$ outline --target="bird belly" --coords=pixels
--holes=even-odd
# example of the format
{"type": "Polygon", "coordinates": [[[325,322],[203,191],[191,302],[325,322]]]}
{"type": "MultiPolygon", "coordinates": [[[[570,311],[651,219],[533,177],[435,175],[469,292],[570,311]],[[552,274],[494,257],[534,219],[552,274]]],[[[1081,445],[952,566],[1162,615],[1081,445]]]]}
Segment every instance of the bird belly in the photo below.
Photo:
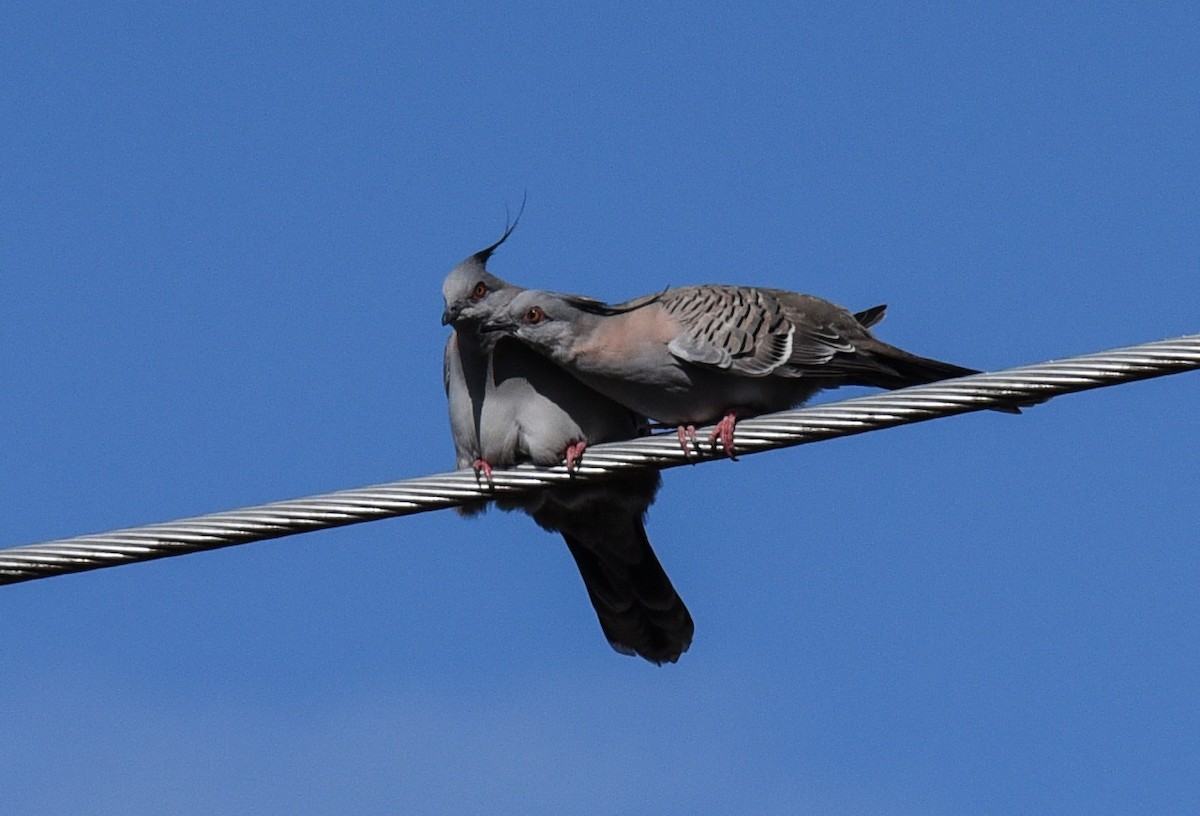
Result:
{"type": "Polygon", "coordinates": [[[518,345],[510,343],[499,349],[494,357],[487,397],[484,401],[480,427],[480,445],[488,462],[504,466],[527,461],[543,466],[560,464],[568,446],[581,442],[591,444],[636,436],[639,425],[630,412],[600,395],[588,391],[580,382],[554,363],[518,345]]]}
{"type": "MultiPolygon", "coordinates": [[[[586,384],[636,412],[666,424],[679,425],[715,422],[732,409],[744,416],[786,409],[811,396],[812,389],[795,380],[785,381],[778,378],[742,376],[674,362],[670,367],[663,367],[646,377],[614,377],[593,373],[580,376],[586,384]]],[[[642,370],[634,365],[626,370],[642,370]]]]}

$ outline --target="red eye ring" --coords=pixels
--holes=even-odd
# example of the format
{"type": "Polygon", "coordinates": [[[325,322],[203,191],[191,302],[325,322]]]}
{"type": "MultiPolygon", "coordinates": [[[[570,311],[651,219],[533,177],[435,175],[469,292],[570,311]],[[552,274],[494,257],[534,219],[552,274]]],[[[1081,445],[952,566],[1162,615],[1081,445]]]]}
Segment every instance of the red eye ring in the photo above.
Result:
{"type": "Polygon", "coordinates": [[[484,282],[480,281],[473,288],[470,298],[473,301],[477,301],[483,298],[488,292],[488,287],[484,282]]]}
{"type": "Polygon", "coordinates": [[[546,315],[540,306],[534,306],[527,311],[523,317],[523,322],[528,325],[535,325],[543,321],[546,315]]]}

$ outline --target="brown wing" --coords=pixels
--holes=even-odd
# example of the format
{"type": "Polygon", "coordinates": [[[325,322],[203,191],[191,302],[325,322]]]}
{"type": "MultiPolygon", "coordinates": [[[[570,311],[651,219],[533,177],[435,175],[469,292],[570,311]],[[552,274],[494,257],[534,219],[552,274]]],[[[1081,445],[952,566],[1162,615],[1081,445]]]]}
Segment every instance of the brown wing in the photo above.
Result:
{"type": "Polygon", "coordinates": [[[787,317],[781,303],[765,290],[750,287],[707,285],[669,290],[654,300],[680,325],[681,331],[668,347],[676,358],[695,364],[715,367],[748,376],[767,376],[793,358],[795,329],[787,317]]]}

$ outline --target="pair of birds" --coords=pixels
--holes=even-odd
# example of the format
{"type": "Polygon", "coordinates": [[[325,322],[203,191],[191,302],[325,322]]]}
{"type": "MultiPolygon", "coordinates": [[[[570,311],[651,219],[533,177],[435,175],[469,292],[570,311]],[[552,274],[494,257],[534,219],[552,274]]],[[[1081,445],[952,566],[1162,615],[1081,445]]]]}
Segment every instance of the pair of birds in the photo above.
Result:
{"type": "MultiPolygon", "coordinates": [[[[486,263],[515,227],[515,221],[497,242],[462,261],[445,279],[443,324],[452,324],[444,359],[445,383],[458,468],[472,467],[490,479],[491,469],[525,463],[573,466],[588,444],[632,438],[648,432],[648,418],[677,426],[681,446],[696,445],[694,425],[719,420],[711,440],[732,455],[736,419],[796,406],[820,390],[850,384],[894,389],[979,372],[913,355],[875,339],[869,329],[884,317],[884,305],[855,314],[816,297],[781,290],[719,285],[682,287],[615,305],[583,297],[519,288],[489,273],[486,263]]],[[[692,642],[694,622],[649,545],[643,519],[661,484],[658,472],[649,471],[599,482],[558,486],[528,496],[495,500],[503,510],[521,509],[544,529],[561,533],[576,563],[606,639],[615,650],[657,663],[675,662],[692,642]]],[[[485,501],[462,508],[465,515],[479,512],[487,505],[485,501]]]]}

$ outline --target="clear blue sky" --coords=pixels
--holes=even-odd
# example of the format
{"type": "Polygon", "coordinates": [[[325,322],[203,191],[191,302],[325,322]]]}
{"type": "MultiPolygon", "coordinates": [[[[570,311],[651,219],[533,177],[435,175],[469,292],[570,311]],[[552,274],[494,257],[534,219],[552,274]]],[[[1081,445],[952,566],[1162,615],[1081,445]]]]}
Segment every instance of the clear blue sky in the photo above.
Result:
{"type": "MultiPolygon", "coordinates": [[[[235,8],[67,3],[5,8],[0,59],[0,478],[6,502],[0,545],[16,545],[443,471],[453,464],[441,383],[440,281],[451,265],[495,240],[527,190],[526,215],[491,267],[516,283],[619,299],[687,282],[755,283],[810,292],[854,308],[890,303],[881,338],[926,355],[990,370],[1200,331],[1200,13],[1195,4],[806,5],[575,5],[238,3],[235,8]]],[[[837,814],[1196,813],[1200,804],[1200,550],[1197,546],[1198,376],[1186,375],[1063,398],[1017,417],[984,413],[668,473],[647,528],[698,625],[694,646],[678,665],[658,668],[607,648],[564,546],[520,515],[466,520],[446,511],[0,589],[0,783],[7,812],[37,814],[604,812],[837,814]]]]}

